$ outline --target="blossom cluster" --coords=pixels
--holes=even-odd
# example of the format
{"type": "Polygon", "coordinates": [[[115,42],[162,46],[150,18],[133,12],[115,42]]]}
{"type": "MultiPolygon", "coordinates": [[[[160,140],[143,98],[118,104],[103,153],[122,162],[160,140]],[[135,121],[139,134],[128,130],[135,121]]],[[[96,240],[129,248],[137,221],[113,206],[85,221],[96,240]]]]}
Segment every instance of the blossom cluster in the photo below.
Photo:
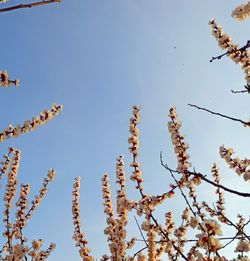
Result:
{"type": "Polygon", "coordinates": [[[236,20],[240,21],[244,21],[250,14],[250,2],[246,3],[248,4],[241,5],[236,7],[232,12],[232,18],[233,16],[236,20]]]}
{"type": "Polygon", "coordinates": [[[129,130],[131,134],[131,135],[128,140],[128,142],[131,146],[130,145],[129,150],[133,157],[133,161],[130,166],[134,168],[134,170],[130,178],[132,181],[136,181],[137,182],[137,186],[141,191],[141,193],[143,189],[142,184],[143,181],[142,176],[142,171],[140,167],[140,162],[137,161],[137,159],[139,155],[139,130],[137,126],[137,125],[139,122],[140,118],[139,114],[140,108],[139,106],[133,106],[133,115],[131,119],[130,120],[130,126],[129,130]]]}
{"type": "Polygon", "coordinates": [[[117,191],[117,197],[116,195],[117,200],[116,205],[117,203],[117,226],[118,224],[117,239],[118,239],[117,250],[116,250],[121,259],[125,257],[126,251],[127,246],[129,245],[130,249],[133,245],[134,241],[130,241],[128,245],[126,243],[126,238],[127,232],[125,227],[126,227],[128,220],[129,203],[127,199],[126,190],[126,177],[124,169],[124,160],[122,156],[119,156],[116,161],[116,183],[117,183],[119,187],[117,191]]]}
{"type": "Polygon", "coordinates": [[[0,87],[9,87],[14,85],[14,86],[18,87],[20,84],[20,80],[12,80],[10,79],[8,74],[6,70],[2,70],[4,71],[0,71],[0,87]]]}
{"type": "Polygon", "coordinates": [[[209,25],[211,29],[212,35],[214,36],[218,43],[221,49],[226,49],[227,51],[227,56],[229,56],[235,63],[240,64],[241,67],[245,74],[245,78],[248,84],[250,84],[250,51],[246,50],[245,48],[241,48],[237,45],[232,42],[232,38],[226,33],[223,31],[222,27],[217,24],[214,18],[209,21],[209,25]]]}
{"type": "MultiPolygon", "coordinates": [[[[245,253],[250,251],[250,246],[249,237],[245,234],[244,229],[246,225],[246,222],[242,215],[238,215],[239,221],[236,225],[236,227],[238,230],[238,237],[240,238],[235,249],[235,252],[237,252],[241,253],[241,256],[245,251],[245,253]]],[[[244,260],[248,261],[250,260],[246,257],[244,258],[247,258],[247,259],[244,260]]]]}
{"type": "MultiPolygon", "coordinates": [[[[225,207],[224,194],[221,187],[221,179],[219,169],[215,163],[212,167],[212,175],[216,189],[215,192],[218,198],[213,208],[206,202],[199,203],[195,188],[201,184],[201,177],[194,172],[189,171],[190,164],[187,150],[188,146],[183,137],[180,131],[181,124],[178,119],[175,107],[171,107],[169,115],[171,121],[168,123],[170,133],[177,157],[178,166],[176,172],[182,174],[179,178],[175,178],[176,185],[179,189],[184,197],[188,205],[183,211],[181,216],[182,222],[178,227],[174,220],[172,212],[168,211],[165,215],[165,225],[159,224],[154,215],[155,208],[161,204],[165,199],[169,197],[168,193],[158,196],[147,195],[142,186],[143,181],[140,173],[140,179],[139,183],[136,177],[131,180],[137,183],[137,188],[140,193],[141,199],[137,201],[128,200],[126,194],[126,178],[124,170],[124,159],[120,155],[116,160],[116,182],[118,186],[116,198],[116,214],[113,205],[108,173],[104,174],[102,180],[102,187],[104,211],[107,217],[107,226],[104,231],[107,236],[110,253],[102,256],[102,261],[109,260],[149,260],[160,261],[162,256],[167,254],[169,260],[176,260],[181,258],[193,261],[210,260],[223,261],[228,260],[223,256],[219,256],[218,251],[226,246],[221,242],[220,237],[222,234],[221,224],[226,225],[232,225],[232,223],[226,214],[225,207]],[[127,235],[126,228],[128,221],[128,213],[134,209],[138,216],[144,216],[145,219],[140,226],[140,229],[146,233],[144,240],[147,248],[147,255],[143,250],[139,251],[133,256],[127,255],[127,250],[133,247],[137,243],[137,239],[126,240],[127,235]],[[194,230],[199,230],[195,233],[196,239],[192,240],[194,242],[185,255],[188,240],[187,235],[190,228],[194,230]],[[184,193],[187,188],[189,199],[184,193]],[[183,180],[183,174],[186,174],[185,183],[183,180]]],[[[130,151],[133,157],[132,168],[140,168],[140,164],[138,160],[139,150],[139,130],[137,126],[139,117],[138,112],[138,106],[133,106],[133,116],[130,121],[130,132],[132,134],[128,141],[132,145],[130,151]],[[133,138],[133,134],[136,127],[136,139],[133,138]]],[[[74,185],[73,194],[77,199],[77,203],[73,199],[73,207],[75,215],[73,214],[74,225],[78,224],[75,229],[75,239],[79,233],[78,240],[84,235],[80,231],[80,226],[79,187],[79,179],[74,185]]],[[[80,253],[83,260],[90,260],[89,251],[87,247],[87,241],[84,237],[83,242],[84,255],[80,253]]],[[[246,241],[245,237],[242,237],[235,248],[236,253],[241,249],[247,250],[246,241]]],[[[246,223],[243,219],[238,224],[234,225],[237,229],[237,234],[244,234],[244,227],[246,223]]]]}
{"type": "MultiPolygon", "coordinates": [[[[218,200],[216,202],[216,207],[219,212],[220,213],[218,218],[223,222],[224,220],[223,216],[225,215],[225,204],[224,193],[220,187],[218,186],[216,190],[216,194],[218,195],[218,200]]],[[[221,179],[221,178],[220,174],[219,169],[216,164],[213,164],[211,172],[212,172],[212,176],[213,176],[215,181],[217,185],[220,185],[221,179]]]]}
{"type": "Polygon", "coordinates": [[[33,213],[37,208],[40,204],[42,200],[46,194],[48,190],[48,187],[49,183],[53,181],[56,175],[56,173],[54,169],[49,169],[51,170],[48,170],[47,176],[44,178],[41,189],[40,189],[38,194],[36,195],[35,196],[31,203],[32,203],[31,206],[24,219],[27,220],[33,215],[33,213]]]}
{"type": "Polygon", "coordinates": [[[241,160],[240,158],[236,157],[237,158],[232,158],[232,156],[234,153],[233,149],[231,148],[225,148],[223,144],[220,148],[220,154],[221,158],[225,160],[229,166],[230,168],[234,169],[237,174],[239,175],[243,175],[244,180],[246,181],[250,181],[250,160],[248,159],[241,160]]]}
{"type": "MultiPolygon", "coordinates": [[[[104,231],[108,239],[110,254],[102,255],[102,261],[110,260],[114,261],[119,260],[130,261],[134,260],[143,261],[147,260],[154,261],[160,261],[162,256],[172,261],[181,259],[193,261],[225,261],[229,259],[221,255],[221,250],[232,244],[236,240],[234,251],[240,254],[238,260],[245,261],[250,261],[244,254],[250,251],[249,237],[246,233],[246,227],[250,222],[250,218],[247,222],[241,215],[238,223],[233,222],[227,214],[225,205],[224,190],[237,194],[237,192],[222,185],[220,171],[216,164],[212,165],[211,174],[213,181],[206,175],[190,170],[191,165],[188,152],[189,145],[180,131],[182,125],[177,115],[175,107],[171,107],[169,111],[170,120],[168,126],[177,160],[177,168],[173,170],[162,162],[162,166],[169,172],[174,181],[170,186],[171,190],[161,195],[153,196],[146,193],[142,185],[143,181],[141,165],[138,160],[139,152],[139,130],[137,126],[140,118],[139,114],[140,106],[133,106],[133,114],[130,121],[129,151],[132,155],[133,160],[130,165],[133,169],[130,179],[135,182],[141,198],[136,201],[128,200],[126,194],[126,180],[123,157],[118,157],[116,161],[116,182],[118,186],[116,198],[116,214],[113,205],[108,173],[103,174],[102,187],[104,211],[107,217],[107,226],[104,231]],[[155,209],[167,198],[173,197],[175,188],[179,190],[187,206],[181,214],[181,222],[179,226],[174,220],[173,213],[169,211],[165,213],[165,223],[161,224],[155,217],[155,209]],[[128,215],[131,210],[136,210],[137,215],[146,219],[140,225],[137,223],[145,246],[138,251],[132,256],[127,255],[126,250],[131,248],[139,241],[135,238],[126,241],[126,226],[128,222],[128,215]],[[199,191],[195,188],[204,182],[214,186],[217,199],[213,205],[205,201],[199,202],[199,191]],[[223,226],[228,226],[237,229],[232,237],[222,237],[223,226]],[[191,227],[196,239],[187,240],[188,231],[191,227]],[[227,243],[222,242],[227,239],[227,243]]],[[[233,43],[231,37],[223,31],[213,18],[209,23],[212,32],[220,47],[228,51],[221,56],[227,55],[236,63],[240,64],[246,75],[247,84],[250,84],[250,52],[233,43]]],[[[242,175],[245,180],[250,180],[250,160],[246,159],[232,158],[233,150],[220,146],[220,155],[237,174],[242,175]]],[[[238,20],[244,20],[250,13],[250,3],[240,6],[233,11],[232,15],[238,20]]],[[[80,214],[79,210],[78,195],[77,204],[73,200],[73,205],[76,209],[78,220],[80,214]]],[[[88,252],[81,256],[84,260],[89,260],[88,252]]],[[[84,238],[84,248],[88,242],[84,238]]],[[[78,222],[78,229],[80,232],[80,222],[78,222]]],[[[74,184],[73,195],[76,189],[74,184]]]]}
{"type": "Polygon", "coordinates": [[[88,241],[86,240],[84,235],[81,231],[80,226],[81,226],[80,219],[80,208],[79,204],[80,192],[80,177],[76,177],[75,180],[73,187],[73,193],[72,191],[73,196],[72,205],[72,213],[74,229],[74,233],[73,238],[76,242],[76,246],[80,248],[79,253],[82,260],[87,261],[94,261],[94,258],[91,256],[89,256],[90,250],[87,246],[88,241]]]}
{"type": "MultiPolygon", "coordinates": [[[[114,261],[117,256],[118,258],[118,253],[116,253],[116,249],[119,241],[118,237],[116,236],[118,225],[118,223],[115,217],[115,215],[112,202],[112,197],[110,187],[109,178],[107,173],[105,173],[102,179],[102,188],[103,198],[104,212],[107,216],[106,223],[107,221],[107,226],[104,231],[104,233],[108,236],[107,240],[109,243],[109,247],[111,255],[114,261]]],[[[103,255],[103,260],[107,259],[107,255],[103,255]]]]}
{"type": "Polygon", "coordinates": [[[40,115],[32,118],[32,120],[26,120],[21,127],[19,124],[14,127],[15,126],[10,125],[0,133],[0,142],[2,142],[9,138],[13,137],[17,137],[22,134],[31,131],[35,130],[38,126],[41,126],[45,124],[61,112],[63,107],[64,106],[60,105],[53,104],[51,110],[47,109],[40,113],[40,115]]]}
{"type": "Polygon", "coordinates": [[[222,246],[222,245],[219,240],[213,236],[220,235],[218,236],[222,235],[222,230],[221,232],[220,226],[215,220],[211,219],[204,219],[204,220],[198,228],[198,229],[202,229],[204,231],[200,234],[196,235],[197,238],[199,238],[198,245],[203,248],[208,249],[212,252],[215,252],[219,250],[222,246]]]}
{"type": "Polygon", "coordinates": [[[176,107],[174,106],[170,108],[169,113],[170,120],[168,123],[168,128],[171,135],[172,143],[174,147],[175,152],[177,156],[178,165],[177,170],[178,170],[183,173],[185,173],[191,165],[189,161],[189,155],[187,152],[187,148],[188,150],[189,146],[185,141],[184,137],[179,133],[179,129],[180,129],[182,125],[180,120],[178,118],[176,111],[176,107]]]}
{"type": "Polygon", "coordinates": [[[116,182],[118,186],[116,198],[117,199],[116,204],[116,215],[113,206],[111,192],[110,187],[109,178],[107,173],[104,174],[102,180],[102,186],[103,198],[104,212],[107,216],[106,223],[107,221],[107,226],[104,231],[107,236],[107,240],[109,243],[109,247],[111,255],[109,256],[105,254],[102,258],[103,261],[108,259],[120,261],[123,260],[130,260],[128,256],[126,256],[126,250],[132,248],[135,243],[136,239],[134,237],[130,240],[126,241],[127,232],[126,227],[128,220],[128,212],[138,204],[132,201],[128,200],[126,194],[126,178],[124,170],[124,161],[123,156],[119,156],[116,160],[116,182]]]}
{"type": "Polygon", "coordinates": [[[9,236],[9,229],[11,226],[10,222],[9,221],[10,215],[10,211],[12,207],[12,202],[15,197],[17,190],[17,183],[18,185],[17,176],[19,167],[20,157],[20,151],[15,149],[10,148],[9,151],[10,152],[11,151],[12,152],[14,156],[11,164],[9,172],[7,173],[8,177],[5,193],[4,199],[5,205],[4,215],[5,217],[3,221],[6,222],[6,231],[4,234],[5,238],[9,236]]]}
{"type": "Polygon", "coordinates": [[[44,180],[42,187],[38,194],[32,202],[30,209],[28,209],[28,197],[30,190],[30,184],[21,184],[19,199],[16,202],[16,210],[14,222],[11,222],[11,215],[12,203],[17,193],[17,189],[18,181],[17,177],[18,173],[20,158],[20,151],[13,148],[9,148],[8,155],[4,155],[4,161],[0,163],[4,166],[0,170],[2,175],[7,175],[7,182],[5,192],[4,201],[5,205],[3,222],[5,223],[5,230],[3,236],[8,240],[3,246],[0,252],[0,259],[5,261],[18,260],[27,260],[27,256],[29,256],[35,261],[42,261],[48,258],[51,253],[55,248],[55,244],[53,242],[46,251],[40,249],[42,240],[33,240],[32,246],[27,246],[28,239],[23,234],[23,229],[35,210],[39,205],[47,190],[48,183],[54,179],[55,174],[55,170],[49,170],[47,176],[44,180]]]}

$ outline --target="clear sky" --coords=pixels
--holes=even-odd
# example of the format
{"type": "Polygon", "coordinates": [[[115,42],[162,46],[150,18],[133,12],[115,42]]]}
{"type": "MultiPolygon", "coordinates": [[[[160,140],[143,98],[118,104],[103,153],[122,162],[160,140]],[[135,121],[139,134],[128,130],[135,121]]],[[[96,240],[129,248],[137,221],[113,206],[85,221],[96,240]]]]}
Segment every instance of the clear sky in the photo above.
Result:
{"type": "MultiPolygon", "coordinates": [[[[232,95],[230,89],[242,89],[244,84],[244,75],[240,68],[227,58],[209,64],[210,58],[221,53],[209,31],[208,22],[211,17],[215,17],[219,24],[223,25],[224,30],[233,36],[234,41],[242,45],[249,39],[250,21],[242,23],[237,22],[230,16],[232,9],[238,5],[240,1],[156,0],[109,0],[105,1],[87,0],[64,1],[60,4],[49,5],[38,8],[1,13],[1,69],[7,69],[11,77],[22,79],[20,88],[1,89],[1,130],[11,123],[14,125],[32,117],[55,102],[64,105],[64,111],[51,122],[32,133],[23,135],[17,139],[10,139],[1,145],[0,154],[5,153],[7,148],[11,146],[21,149],[22,155],[19,177],[20,183],[31,183],[31,195],[36,194],[48,169],[53,168],[57,171],[57,175],[41,205],[28,224],[26,234],[30,240],[40,238],[44,239],[44,248],[52,241],[58,245],[49,260],[54,261],[76,261],[81,259],[72,239],[73,229],[71,214],[72,186],[74,177],[82,176],[81,197],[82,230],[86,232],[90,247],[98,260],[106,253],[107,245],[103,230],[106,224],[102,206],[101,185],[101,175],[109,171],[115,193],[115,158],[120,154],[125,155],[126,171],[129,177],[131,158],[127,149],[128,128],[132,105],[141,104],[141,160],[145,181],[145,189],[152,194],[166,191],[171,180],[160,166],[159,152],[163,151],[164,159],[174,168],[176,164],[175,157],[167,129],[168,109],[174,104],[183,123],[183,130],[190,145],[191,160],[196,169],[209,174],[213,162],[217,162],[223,171],[222,178],[225,185],[247,192],[247,185],[228,169],[219,155],[219,146],[223,144],[234,147],[237,155],[243,158],[249,156],[249,129],[243,127],[239,124],[215,117],[188,107],[189,102],[246,120],[249,118],[249,97],[245,95],[232,95]]],[[[172,209],[179,215],[183,204],[179,194],[174,201],[165,205],[161,214],[172,209]]],[[[229,210],[236,217],[236,213],[246,211],[244,200],[235,202],[230,197],[229,210]]],[[[129,198],[137,197],[138,194],[129,180],[129,198]]],[[[207,188],[202,191],[203,200],[211,197],[213,189],[207,188]]],[[[131,232],[140,236],[131,215],[131,232]]]]}

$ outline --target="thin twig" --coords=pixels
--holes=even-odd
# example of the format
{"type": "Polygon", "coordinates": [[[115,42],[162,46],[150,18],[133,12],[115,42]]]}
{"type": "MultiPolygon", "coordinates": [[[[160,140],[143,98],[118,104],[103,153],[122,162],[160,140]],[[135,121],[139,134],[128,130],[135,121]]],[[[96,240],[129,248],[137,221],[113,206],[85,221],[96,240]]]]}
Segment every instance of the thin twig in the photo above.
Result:
{"type": "Polygon", "coordinates": [[[136,252],[133,256],[133,261],[137,255],[149,247],[145,247],[141,249],[136,252]]]}
{"type": "Polygon", "coordinates": [[[234,91],[236,90],[231,90],[231,92],[235,94],[244,93],[249,93],[249,91],[245,90],[238,90],[234,91]]]}
{"type": "Polygon", "coordinates": [[[63,0],[43,0],[43,1],[31,3],[29,4],[19,4],[17,5],[4,8],[0,8],[0,12],[6,12],[15,10],[25,8],[29,8],[45,5],[53,3],[59,3],[63,0]]]}
{"type": "Polygon", "coordinates": [[[250,40],[248,40],[246,44],[240,48],[232,51],[228,51],[222,54],[215,57],[212,57],[210,61],[211,62],[213,62],[215,60],[220,60],[222,57],[232,53],[235,53],[239,51],[241,52],[245,50],[250,47],[250,40]]]}
{"type": "Polygon", "coordinates": [[[237,91],[231,90],[231,92],[235,94],[244,93],[250,93],[250,85],[249,84],[245,84],[247,85],[244,85],[245,90],[241,90],[237,91]]]}
{"type": "Polygon", "coordinates": [[[226,247],[230,244],[236,239],[240,239],[238,236],[239,233],[235,233],[237,234],[228,242],[222,247],[219,249],[222,249],[226,247]]]}
{"type": "Polygon", "coordinates": [[[228,52],[226,52],[222,54],[215,57],[213,57],[210,59],[210,63],[214,61],[215,60],[219,60],[224,56],[228,54],[228,52]]]}
{"type": "Polygon", "coordinates": [[[140,226],[136,218],[136,216],[134,216],[134,218],[139,229],[141,235],[146,245],[147,248],[148,246],[148,245],[146,240],[143,234],[140,226]]]}
{"type": "MultiPolygon", "coordinates": [[[[235,236],[233,237],[219,237],[216,239],[221,240],[226,240],[237,239],[241,239],[241,237],[237,236],[239,237],[235,237],[235,236]]],[[[200,240],[198,239],[186,239],[182,241],[189,242],[197,242],[200,240]]],[[[156,240],[158,241],[153,241],[158,244],[164,242],[169,242],[165,240],[156,240]]],[[[136,241],[141,242],[143,242],[143,240],[137,239],[136,240],[136,241]]],[[[147,241],[149,242],[148,239],[147,241]]]]}
{"type": "Polygon", "coordinates": [[[205,111],[211,113],[211,114],[219,116],[225,118],[230,119],[230,120],[242,123],[243,125],[250,126],[250,122],[246,122],[240,119],[239,119],[232,117],[216,112],[212,111],[202,107],[196,106],[198,105],[188,104],[189,106],[197,108],[197,109],[205,111]]]}

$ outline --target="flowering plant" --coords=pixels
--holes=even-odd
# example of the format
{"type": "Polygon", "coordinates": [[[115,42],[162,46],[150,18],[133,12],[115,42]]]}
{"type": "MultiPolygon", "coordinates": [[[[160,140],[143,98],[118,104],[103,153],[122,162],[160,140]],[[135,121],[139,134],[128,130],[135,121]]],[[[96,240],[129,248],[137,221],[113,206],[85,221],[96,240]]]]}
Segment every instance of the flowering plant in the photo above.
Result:
{"type": "MultiPolygon", "coordinates": [[[[120,155],[116,161],[116,181],[118,188],[116,195],[116,212],[113,205],[108,173],[103,174],[102,185],[104,212],[106,216],[107,226],[104,231],[108,239],[109,253],[103,255],[101,260],[158,260],[187,260],[196,261],[250,260],[247,255],[250,250],[250,237],[247,232],[247,227],[250,223],[250,219],[238,213],[236,223],[227,212],[224,194],[225,191],[235,196],[249,198],[250,194],[235,190],[229,187],[222,185],[219,167],[214,163],[211,168],[211,175],[209,176],[191,169],[192,165],[188,151],[189,147],[185,137],[181,132],[182,123],[178,117],[175,106],[169,108],[169,118],[168,127],[177,161],[177,168],[171,168],[165,163],[161,154],[161,165],[169,173],[173,180],[169,186],[169,190],[160,195],[148,195],[143,186],[143,177],[140,163],[138,159],[139,155],[139,132],[138,125],[140,118],[140,106],[134,106],[129,128],[130,134],[128,141],[130,145],[129,150],[132,156],[132,160],[130,164],[132,171],[130,178],[134,183],[140,197],[140,200],[132,200],[127,197],[126,188],[126,177],[124,169],[124,159],[120,155]],[[181,214],[181,221],[178,225],[171,211],[165,212],[164,223],[159,222],[155,211],[158,206],[176,196],[176,191],[179,191],[186,205],[181,214]],[[128,223],[129,213],[133,211],[145,220],[138,227],[142,238],[127,238],[127,232],[126,227],[128,223]],[[217,199],[214,204],[200,199],[198,187],[203,184],[214,187],[217,199]],[[238,255],[237,259],[231,259],[221,253],[228,248],[233,249],[238,255]],[[227,227],[231,228],[232,235],[228,237],[224,236],[223,232],[227,227]],[[138,250],[137,245],[140,240],[146,245],[138,250]],[[131,256],[131,249],[134,250],[131,256]]],[[[250,57],[247,49],[250,45],[249,41],[245,46],[240,47],[232,42],[231,37],[224,32],[218,24],[212,18],[209,23],[212,33],[218,42],[219,46],[227,52],[217,57],[213,57],[211,61],[221,58],[227,54],[233,61],[240,64],[245,74],[246,83],[246,90],[240,92],[250,92],[250,57]]],[[[85,235],[81,232],[79,199],[80,195],[80,176],[74,182],[72,209],[73,223],[75,228],[73,238],[79,248],[80,257],[85,261],[94,260],[85,235]]],[[[233,170],[247,182],[250,180],[250,159],[233,158],[233,150],[222,145],[220,149],[220,155],[233,170]]],[[[232,16],[239,21],[246,19],[250,14],[250,2],[245,5],[239,6],[233,11],[232,16]]],[[[239,122],[246,127],[250,126],[249,122],[218,113],[190,104],[191,106],[228,119],[239,122]]]]}

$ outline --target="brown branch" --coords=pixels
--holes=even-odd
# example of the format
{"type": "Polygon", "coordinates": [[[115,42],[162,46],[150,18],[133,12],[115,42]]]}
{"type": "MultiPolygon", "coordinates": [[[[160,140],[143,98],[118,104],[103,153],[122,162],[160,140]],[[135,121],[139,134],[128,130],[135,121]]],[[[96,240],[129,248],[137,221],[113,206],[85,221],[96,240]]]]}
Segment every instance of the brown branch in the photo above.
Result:
{"type": "Polygon", "coordinates": [[[245,90],[238,90],[234,91],[236,90],[231,90],[231,92],[235,94],[244,93],[250,93],[250,85],[249,84],[245,84],[247,85],[244,85],[245,90]]]}
{"type": "Polygon", "coordinates": [[[235,53],[239,51],[241,52],[245,50],[250,47],[250,40],[248,40],[246,44],[242,47],[233,51],[233,53],[232,51],[228,51],[222,54],[215,57],[212,57],[210,61],[210,63],[214,61],[215,60],[219,60],[224,56],[229,55],[227,54],[234,53],[235,53]]]}
{"type": "Polygon", "coordinates": [[[231,92],[235,94],[244,93],[249,93],[249,91],[245,90],[238,90],[234,91],[236,90],[231,90],[231,92]]]}
{"type": "MultiPolygon", "coordinates": [[[[235,237],[230,236],[232,237],[219,237],[216,239],[222,240],[226,240],[237,239],[241,239],[241,237],[237,236],[238,237],[233,236],[235,237]]],[[[187,239],[183,241],[187,242],[197,242],[200,240],[198,239],[187,239]]],[[[164,242],[169,242],[165,240],[155,240],[157,241],[153,241],[158,244],[164,242]]],[[[144,242],[144,240],[138,239],[135,240],[139,242],[144,242]]],[[[148,239],[147,242],[149,242],[148,239]]]]}
{"type": "Polygon", "coordinates": [[[235,233],[237,234],[232,238],[231,239],[230,241],[226,243],[223,247],[220,248],[220,250],[226,247],[230,244],[236,239],[240,239],[238,236],[239,233],[235,233]]]}
{"type": "MultiPolygon", "coordinates": [[[[137,255],[143,251],[148,248],[147,246],[139,250],[133,255],[133,259],[131,260],[134,260],[137,255]]],[[[168,241],[167,240],[167,242],[168,242],[168,241]]]]}
{"type": "Polygon", "coordinates": [[[212,114],[215,115],[225,118],[229,119],[233,121],[236,121],[242,123],[242,124],[250,127],[250,122],[246,122],[240,119],[239,119],[232,117],[219,113],[212,111],[202,107],[196,106],[198,105],[188,104],[189,106],[194,107],[200,110],[203,110],[212,114]]]}
{"type": "MultiPolygon", "coordinates": [[[[204,174],[190,171],[188,171],[188,173],[194,176],[199,177],[206,182],[214,186],[222,189],[230,193],[235,194],[239,196],[246,197],[250,197],[250,193],[248,193],[236,191],[232,189],[226,187],[220,184],[218,184],[208,179],[204,174]]],[[[162,164],[163,167],[167,170],[171,172],[177,173],[181,173],[180,171],[169,168],[166,164],[162,164]]]]}
{"type": "Polygon", "coordinates": [[[203,180],[212,185],[222,189],[230,193],[235,194],[239,196],[246,197],[250,197],[250,193],[247,193],[236,191],[232,189],[226,187],[220,184],[218,184],[206,178],[203,174],[194,172],[188,172],[191,174],[195,176],[197,176],[201,178],[203,180]]]}
{"type": "Polygon", "coordinates": [[[215,60],[219,60],[224,56],[228,54],[228,52],[226,52],[222,54],[215,57],[213,57],[210,59],[210,63],[214,61],[215,60]]]}
{"type": "Polygon", "coordinates": [[[45,5],[53,3],[59,3],[63,0],[43,0],[43,1],[31,3],[29,4],[21,4],[17,5],[4,8],[0,8],[0,12],[6,12],[16,10],[16,9],[29,8],[45,5]]]}

